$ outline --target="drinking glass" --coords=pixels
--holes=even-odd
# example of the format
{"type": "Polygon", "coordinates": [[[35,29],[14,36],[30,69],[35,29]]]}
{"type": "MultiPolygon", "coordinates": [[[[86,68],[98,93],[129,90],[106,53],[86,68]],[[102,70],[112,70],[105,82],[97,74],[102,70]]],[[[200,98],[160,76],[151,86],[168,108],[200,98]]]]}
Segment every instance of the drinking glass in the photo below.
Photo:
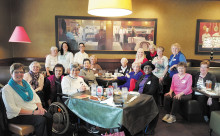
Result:
{"type": "Polygon", "coordinates": [[[211,90],[212,86],[212,81],[210,80],[206,80],[206,90],[209,91],[211,90]]]}
{"type": "Polygon", "coordinates": [[[124,103],[127,99],[128,91],[127,87],[122,87],[122,97],[124,101],[124,103]]]}
{"type": "Polygon", "coordinates": [[[117,82],[113,82],[112,85],[114,90],[118,88],[118,86],[117,82]]]}

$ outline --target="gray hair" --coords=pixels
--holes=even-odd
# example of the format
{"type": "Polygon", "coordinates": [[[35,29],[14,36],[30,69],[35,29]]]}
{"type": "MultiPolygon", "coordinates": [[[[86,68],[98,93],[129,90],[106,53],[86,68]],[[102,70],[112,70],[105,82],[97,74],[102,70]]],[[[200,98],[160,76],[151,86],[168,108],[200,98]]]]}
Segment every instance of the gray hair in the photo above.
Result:
{"type": "Polygon", "coordinates": [[[37,64],[40,70],[41,68],[41,66],[39,62],[35,61],[34,61],[29,65],[29,69],[32,71],[34,63],[35,64],[37,64]]]}
{"type": "Polygon", "coordinates": [[[75,68],[79,70],[80,70],[80,67],[78,63],[71,63],[70,66],[70,70],[71,70],[75,68]]]}
{"type": "Polygon", "coordinates": [[[53,50],[57,50],[58,52],[58,48],[54,46],[53,46],[49,49],[52,51],[53,50]]]}
{"type": "Polygon", "coordinates": [[[126,61],[128,64],[128,62],[127,58],[122,58],[121,61],[122,64],[122,61],[126,61]]]}

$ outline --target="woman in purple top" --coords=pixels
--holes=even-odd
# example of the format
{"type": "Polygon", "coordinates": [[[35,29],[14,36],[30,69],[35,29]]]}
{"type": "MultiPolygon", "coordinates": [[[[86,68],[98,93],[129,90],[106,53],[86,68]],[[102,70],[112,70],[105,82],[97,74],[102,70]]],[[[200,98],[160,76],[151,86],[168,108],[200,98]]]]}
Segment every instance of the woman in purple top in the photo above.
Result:
{"type": "Polygon", "coordinates": [[[179,62],[177,66],[178,73],[173,76],[172,81],[171,87],[169,92],[165,94],[164,103],[165,111],[166,109],[167,113],[162,119],[164,121],[168,123],[172,123],[176,122],[176,118],[175,116],[180,106],[180,102],[190,100],[192,97],[192,88],[191,90],[192,84],[192,77],[190,74],[186,73],[186,67],[187,67],[185,62],[179,62]],[[172,107],[171,105],[172,103],[172,107]]]}
{"type": "Polygon", "coordinates": [[[143,75],[141,71],[140,72],[141,63],[137,62],[133,62],[135,63],[132,63],[132,67],[133,71],[128,74],[124,75],[126,76],[118,77],[118,80],[122,80],[127,82],[126,83],[122,85],[119,86],[120,88],[125,87],[127,87],[129,91],[133,91],[134,87],[131,88],[130,85],[133,84],[135,85],[136,81],[140,79],[139,78],[143,75]],[[132,79],[134,80],[131,80],[132,79]],[[134,83],[131,83],[132,82],[134,83]]]}

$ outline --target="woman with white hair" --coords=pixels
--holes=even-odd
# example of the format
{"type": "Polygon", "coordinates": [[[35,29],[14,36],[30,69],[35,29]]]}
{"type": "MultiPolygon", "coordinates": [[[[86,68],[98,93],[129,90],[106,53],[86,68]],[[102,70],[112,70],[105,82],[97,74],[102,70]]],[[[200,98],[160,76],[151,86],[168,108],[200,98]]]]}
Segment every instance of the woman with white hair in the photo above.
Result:
{"type": "Polygon", "coordinates": [[[82,77],[79,77],[80,69],[80,67],[78,63],[72,63],[74,64],[70,64],[70,74],[64,77],[63,78],[62,83],[61,81],[62,92],[63,94],[72,95],[78,92],[83,92],[89,89],[88,85],[85,83],[82,77]]]}
{"type": "Polygon", "coordinates": [[[101,66],[97,64],[97,57],[95,55],[91,55],[89,58],[91,62],[91,66],[89,67],[93,70],[94,74],[95,74],[99,72],[99,70],[102,70],[101,66]]]}
{"type": "Polygon", "coordinates": [[[58,63],[58,48],[54,46],[52,46],[50,50],[51,50],[51,54],[47,55],[45,63],[46,72],[47,76],[53,75],[53,70],[54,66],[58,63]]]}
{"type": "Polygon", "coordinates": [[[159,55],[157,55],[156,46],[153,44],[152,43],[149,47],[149,51],[146,52],[146,58],[150,61],[151,61],[157,56],[159,55]]]}
{"type": "Polygon", "coordinates": [[[132,67],[133,71],[128,74],[124,76],[116,78],[119,80],[124,81],[126,82],[124,84],[119,86],[120,88],[125,87],[127,87],[129,91],[133,91],[134,87],[135,89],[135,84],[138,79],[139,81],[139,78],[143,75],[141,71],[140,72],[141,67],[141,63],[137,62],[133,62],[135,63],[132,63],[132,67]]]}
{"type": "Polygon", "coordinates": [[[33,61],[29,66],[29,72],[25,73],[23,79],[27,81],[31,86],[36,93],[37,93],[40,98],[43,105],[44,105],[44,95],[42,89],[43,91],[44,82],[44,78],[43,74],[40,73],[41,66],[40,66],[39,62],[35,61],[33,61]]]}
{"type": "Polygon", "coordinates": [[[127,58],[122,58],[121,61],[121,67],[118,68],[118,72],[124,75],[125,76],[128,72],[129,74],[130,69],[127,65],[128,61],[127,58]]]}

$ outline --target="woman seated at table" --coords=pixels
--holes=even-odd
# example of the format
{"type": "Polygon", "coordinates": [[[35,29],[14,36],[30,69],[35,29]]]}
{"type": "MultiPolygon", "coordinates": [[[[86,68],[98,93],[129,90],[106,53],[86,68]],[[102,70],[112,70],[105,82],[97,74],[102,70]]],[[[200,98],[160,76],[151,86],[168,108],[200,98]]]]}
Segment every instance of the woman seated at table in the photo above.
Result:
{"type": "Polygon", "coordinates": [[[149,47],[149,51],[146,52],[146,58],[150,61],[151,61],[157,56],[159,55],[157,55],[156,46],[153,44],[152,43],[149,47]]]}
{"type": "MultiPolygon", "coordinates": [[[[134,91],[137,91],[142,94],[152,95],[153,96],[156,103],[157,103],[157,99],[159,84],[159,80],[152,72],[155,68],[155,66],[149,61],[148,61],[141,65],[141,69],[145,72],[145,75],[142,75],[138,81],[136,83],[134,91]]],[[[159,113],[149,124],[146,134],[154,134],[154,130],[156,127],[159,115],[159,113]]]]}
{"type": "Polygon", "coordinates": [[[186,73],[186,68],[187,66],[185,62],[181,62],[177,64],[177,67],[178,73],[173,76],[171,85],[170,90],[169,92],[165,94],[164,101],[164,107],[167,113],[162,119],[164,121],[168,123],[172,123],[176,122],[176,115],[180,107],[180,103],[184,101],[190,100],[192,97],[192,88],[191,90],[192,84],[192,77],[190,74],[186,73]]]}
{"type": "Polygon", "coordinates": [[[47,55],[45,62],[46,73],[48,77],[49,76],[53,74],[54,74],[53,71],[54,66],[58,63],[58,48],[54,46],[52,46],[51,49],[51,54],[47,55]]]}
{"type": "Polygon", "coordinates": [[[44,106],[45,106],[44,95],[43,90],[44,82],[44,78],[43,74],[40,73],[41,66],[40,66],[39,62],[35,61],[33,61],[29,66],[30,71],[24,74],[24,80],[26,80],[31,86],[38,95],[40,98],[43,105],[44,106]]]}
{"type": "Polygon", "coordinates": [[[98,70],[102,70],[101,66],[97,64],[97,57],[95,55],[91,55],[89,58],[91,62],[91,64],[90,68],[93,70],[94,74],[96,74],[100,71],[98,70]]]}
{"type": "Polygon", "coordinates": [[[60,101],[60,99],[57,94],[58,93],[62,93],[61,84],[61,82],[64,76],[64,72],[65,70],[62,64],[56,64],[54,67],[53,71],[54,75],[49,75],[51,76],[47,77],[44,85],[45,98],[48,104],[49,105],[54,102],[60,101]]]}
{"type": "Polygon", "coordinates": [[[121,67],[118,68],[118,73],[120,73],[124,75],[125,76],[128,72],[129,74],[130,69],[127,65],[128,61],[127,58],[122,58],[121,61],[121,67]]]}
{"type": "Polygon", "coordinates": [[[80,67],[78,63],[74,63],[70,65],[70,74],[64,77],[63,78],[62,83],[61,81],[62,92],[63,94],[72,95],[78,92],[84,92],[85,90],[89,90],[89,89],[88,85],[84,82],[83,78],[79,77],[80,69],[80,67]]]}
{"type": "Polygon", "coordinates": [[[132,63],[132,65],[133,71],[128,74],[124,75],[126,76],[119,77],[116,79],[126,81],[126,83],[122,85],[119,86],[120,88],[125,87],[127,87],[129,91],[133,91],[133,90],[135,86],[136,81],[140,79],[139,78],[143,75],[142,72],[140,72],[141,63],[137,63],[136,62],[132,63]]]}
{"type": "Polygon", "coordinates": [[[23,80],[24,72],[24,65],[20,63],[15,63],[11,65],[10,70],[11,78],[8,83],[8,84],[3,87],[2,92],[3,101],[6,108],[6,112],[9,123],[20,124],[33,125],[35,130],[35,135],[38,136],[52,136],[52,116],[42,107],[40,99],[36,93],[32,88],[27,81],[23,80]]]}
{"type": "MultiPolygon", "coordinates": [[[[194,78],[194,87],[197,87],[198,89],[205,88],[205,82],[208,80],[212,81],[212,87],[210,88],[214,89],[216,81],[216,77],[207,71],[209,71],[210,62],[205,60],[200,63],[200,72],[197,73],[194,78]]],[[[219,105],[218,100],[217,98],[212,98],[212,103],[208,109],[208,107],[207,103],[208,97],[198,92],[195,92],[195,98],[199,103],[202,110],[202,111],[205,121],[208,121],[208,117],[210,117],[211,110],[212,111],[217,110],[219,109],[219,105]]]]}
{"type": "Polygon", "coordinates": [[[80,70],[79,76],[81,76],[88,85],[91,86],[91,84],[95,84],[98,85],[97,80],[96,82],[96,78],[94,74],[93,70],[90,69],[91,63],[89,59],[84,59],[83,62],[83,69],[80,70]]]}

